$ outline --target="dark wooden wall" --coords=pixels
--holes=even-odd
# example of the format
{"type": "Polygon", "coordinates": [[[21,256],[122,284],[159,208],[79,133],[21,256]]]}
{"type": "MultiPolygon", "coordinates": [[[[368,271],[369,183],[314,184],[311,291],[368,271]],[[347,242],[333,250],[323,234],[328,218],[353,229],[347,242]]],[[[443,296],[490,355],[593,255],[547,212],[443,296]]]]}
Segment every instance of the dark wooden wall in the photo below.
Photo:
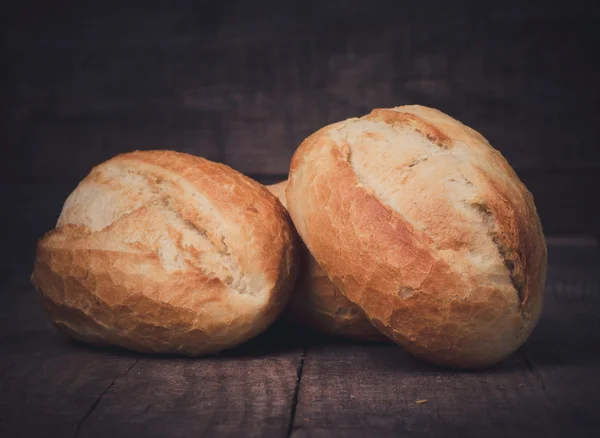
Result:
{"type": "Polygon", "coordinates": [[[2,152],[0,182],[20,184],[76,183],[94,165],[118,153],[136,149],[172,148],[220,161],[264,181],[278,179],[287,173],[290,156],[303,138],[326,123],[366,113],[372,108],[417,103],[438,107],[483,133],[508,159],[535,196],[547,233],[585,233],[598,235],[600,172],[600,76],[599,47],[600,9],[595,1],[546,2],[360,1],[149,1],[141,2],[12,1],[2,3],[2,152]]]}

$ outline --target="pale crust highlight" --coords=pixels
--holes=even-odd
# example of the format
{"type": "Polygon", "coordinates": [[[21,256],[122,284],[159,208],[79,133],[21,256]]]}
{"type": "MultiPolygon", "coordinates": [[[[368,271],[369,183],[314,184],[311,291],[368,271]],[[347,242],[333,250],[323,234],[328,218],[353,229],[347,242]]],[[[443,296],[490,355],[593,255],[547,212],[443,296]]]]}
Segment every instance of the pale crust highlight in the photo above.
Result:
{"type": "Polygon", "coordinates": [[[274,196],[263,186],[226,166],[186,154],[169,151],[140,151],[120,155],[94,168],[67,199],[55,230],[48,233],[39,241],[32,281],[38,290],[53,322],[60,330],[77,339],[95,344],[119,346],[142,352],[178,353],[193,355],[212,353],[240,344],[264,330],[280,313],[287,301],[296,273],[296,237],[287,213],[274,196]]]}
{"type": "Polygon", "coordinates": [[[292,158],[287,196],[288,208],[296,228],[318,263],[347,298],[360,306],[375,326],[415,355],[437,363],[470,368],[494,364],[516,350],[527,338],[537,323],[542,309],[546,270],[546,246],[532,197],[505,159],[480,134],[440,111],[420,106],[405,106],[392,109],[378,109],[359,119],[351,119],[325,127],[305,140],[292,158]]]}
{"type": "MultiPolygon", "coordinates": [[[[376,329],[372,325],[358,306],[347,299],[328,278],[326,273],[317,263],[306,248],[302,248],[304,256],[298,282],[292,293],[285,315],[290,317],[297,324],[328,334],[352,339],[385,342],[391,341],[376,329]]],[[[284,207],[286,206],[286,194],[287,180],[266,187],[278,197],[284,207]]]]}

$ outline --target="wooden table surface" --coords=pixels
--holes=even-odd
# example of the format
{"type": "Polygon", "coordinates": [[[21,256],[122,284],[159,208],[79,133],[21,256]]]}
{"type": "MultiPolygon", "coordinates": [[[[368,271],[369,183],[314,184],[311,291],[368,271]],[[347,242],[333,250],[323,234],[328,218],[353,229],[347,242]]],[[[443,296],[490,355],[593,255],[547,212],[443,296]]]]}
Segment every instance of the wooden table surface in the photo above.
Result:
{"type": "Polygon", "coordinates": [[[549,267],[544,316],[526,345],[500,365],[482,372],[456,371],[427,364],[410,356],[396,346],[346,342],[303,332],[281,322],[247,344],[218,356],[197,359],[140,355],[124,351],[93,348],[71,342],[60,336],[49,324],[29,280],[35,239],[52,226],[69,187],[26,187],[0,186],[0,195],[11,208],[0,215],[0,236],[5,247],[1,257],[0,290],[0,437],[186,437],[190,436],[333,437],[439,436],[444,437],[589,437],[600,431],[600,250],[594,240],[549,239],[549,267]]]}

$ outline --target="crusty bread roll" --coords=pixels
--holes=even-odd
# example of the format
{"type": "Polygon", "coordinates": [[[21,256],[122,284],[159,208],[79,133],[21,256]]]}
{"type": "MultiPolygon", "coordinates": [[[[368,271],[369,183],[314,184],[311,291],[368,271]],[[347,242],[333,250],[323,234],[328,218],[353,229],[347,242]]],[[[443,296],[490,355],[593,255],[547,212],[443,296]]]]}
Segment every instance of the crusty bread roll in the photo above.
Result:
{"type": "Polygon", "coordinates": [[[216,352],[240,344],[262,331],[277,317],[287,301],[295,273],[295,233],[285,210],[271,193],[263,186],[226,166],[186,154],[169,151],[145,151],[120,155],[94,168],[67,199],[55,229],[44,236],[38,244],[32,282],[40,292],[49,315],[57,327],[74,338],[95,344],[120,346],[142,352],[178,353],[196,355],[216,352]]]}
{"type": "Polygon", "coordinates": [[[541,311],[546,272],[546,248],[541,225],[531,195],[504,158],[478,133],[440,111],[420,106],[405,106],[392,109],[377,109],[362,118],[354,118],[327,126],[306,139],[293,156],[287,191],[287,205],[295,226],[314,257],[345,296],[361,307],[375,326],[413,354],[437,363],[466,368],[484,367],[502,360],[524,342],[538,321],[541,311]]]}
{"type": "MultiPolygon", "coordinates": [[[[388,338],[375,329],[358,306],[347,299],[328,279],[327,275],[304,247],[302,251],[304,258],[299,280],[291,296],[286,314],[297,324],[331,335],[353,339],[389,342],[388,338]]],[[[284,207],[286,206],[286,194],[287,180],[266,187],[278,197],[284,207]]]]}

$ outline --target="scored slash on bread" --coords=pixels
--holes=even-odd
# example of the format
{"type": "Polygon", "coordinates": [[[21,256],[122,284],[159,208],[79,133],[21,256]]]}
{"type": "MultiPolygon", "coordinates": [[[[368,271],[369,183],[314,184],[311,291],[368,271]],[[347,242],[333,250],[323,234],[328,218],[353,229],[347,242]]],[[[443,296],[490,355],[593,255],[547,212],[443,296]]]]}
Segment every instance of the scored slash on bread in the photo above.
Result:
{"type": "Polygon", "coordinates": [[[379,340],[390,338],[416,356],[436,363],[465,368],[483,367],[499,362],[523,344],[537,324],[542,310],[547,263],[545,240],[532,197],[508,163],[480,134],[440,111],[416,105],[374,110],[368,115],[328,125],[305,139],[293,156],[288,181],[267,188],[224,165],[174,151],[151,151],[122,154],[94,168],[67,199],[55,229],[39,240],[32,279],[54,324],[71,337],[94,344],[115,345],[139,351],[197,355],[217,352],[242,343],[264,330],[283,311],[292,288],[296,287],[288,311],[298,322],[325,332],[357,338],[379,340]],[[300,283],[294,284],[302,252],[306,259],[300,283]]]}
{"type": "Polygon", "coordinates": [[[532,197],[505,159],[480,134],[440,111],[420,106],[405,106],[391,109],[377,109],[367,115],[326,126],[306,139],[292,157],[287,194],[287,206],[298,232],[319,264],[342,293],[361,308],[377,328],[413,354],[433,362],[460,367],[482,367],[498,362],[517,349],[527,338],[537,323],[542,310],[547,258],[542,228],[532,197]]]}
{"type": "Polygon", "coordinates": [[[41,294],[45,306],[54,324],[71,337],[95,344],[115,345],[145,352],[180,353],[192,355],[212,353],[240,344],[262,331],[277,318],[287,301],[296,273],[296,236],[286,211],[272,194],[258,183],[226,166],[186,154],[169,151],[146,151],[122,154],[94,168],[66,200],[55,230],[49,232],[39,241],[32,281],[41,294]]]}

